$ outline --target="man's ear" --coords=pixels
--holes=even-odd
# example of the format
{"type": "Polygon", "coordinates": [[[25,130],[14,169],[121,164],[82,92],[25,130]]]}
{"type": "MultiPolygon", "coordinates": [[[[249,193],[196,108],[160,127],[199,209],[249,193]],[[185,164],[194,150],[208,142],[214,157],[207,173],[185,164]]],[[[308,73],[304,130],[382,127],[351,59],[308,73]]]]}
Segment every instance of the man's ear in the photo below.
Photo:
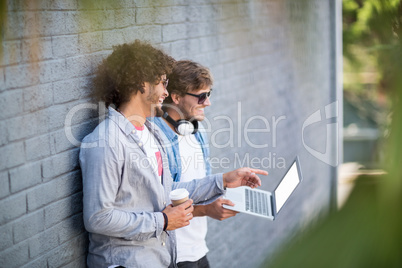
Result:
{"type": "Polygon", "coordinates": [[[172,101],[173,101],[176,105],[179,104],[181,97],[181,96],[175,93],[172,93],[171,96],[172,101]]]}
{"type": "Polygon", "coordinates": [[[151,86],[153,86],[148,82],[143,82],[142,85],[142,89],[141,87],[139,91],[142,95],[143,93],[144,95],[145,91],[149,91],[151,86]]]}

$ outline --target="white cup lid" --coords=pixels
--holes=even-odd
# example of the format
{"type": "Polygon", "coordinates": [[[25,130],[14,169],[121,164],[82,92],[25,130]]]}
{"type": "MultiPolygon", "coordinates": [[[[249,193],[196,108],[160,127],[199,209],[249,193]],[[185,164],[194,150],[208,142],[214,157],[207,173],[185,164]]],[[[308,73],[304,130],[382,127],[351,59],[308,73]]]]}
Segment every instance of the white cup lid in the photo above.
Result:
{"type": "Polygon", "coordinates": [[[182,199],[186,197],[188,197],[189,193],[185,188],[179,188],[170,192],[169,196],[170,200],[178,200],[182,199]]]}

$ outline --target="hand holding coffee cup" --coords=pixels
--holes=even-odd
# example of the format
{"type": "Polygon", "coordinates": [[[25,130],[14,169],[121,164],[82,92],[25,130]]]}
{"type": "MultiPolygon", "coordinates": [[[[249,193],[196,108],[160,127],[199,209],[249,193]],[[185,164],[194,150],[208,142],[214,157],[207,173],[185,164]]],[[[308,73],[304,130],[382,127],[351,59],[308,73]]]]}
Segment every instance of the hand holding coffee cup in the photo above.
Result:
{"type": "Polygon", "coordinates": [[[193,200],[189,199],[189,192],[185,189],[177,189],[173,191],[169,196],[172,202],[172,204],[166,207],[163,211],[166,215],[168,219],[167,230],[174,230],[188,225],[191,223],[189,222],[193,217],[192,213],[194,209],[193,205],[193,200]]]}

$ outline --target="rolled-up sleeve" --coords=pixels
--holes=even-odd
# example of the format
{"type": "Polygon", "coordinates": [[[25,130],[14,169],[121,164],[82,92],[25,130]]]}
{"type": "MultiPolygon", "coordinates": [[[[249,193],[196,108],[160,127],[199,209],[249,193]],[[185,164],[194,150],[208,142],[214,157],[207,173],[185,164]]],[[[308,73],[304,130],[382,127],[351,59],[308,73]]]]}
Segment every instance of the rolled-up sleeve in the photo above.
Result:
{"type": "Polygon", "coordinates": [[[83,181],[83,203],[84,207],[83,212],[85,228],[89,232],[94,233],[131,240],[136,240],[141,241],[160,236],[163,230],[164,220],[163,216],[161,212],[146,211],[134,212],[127,208],[122,209],[115,204],[117,195],[121,184],[124,161],[119,159],[115,148],[107,145],[106,141],[101,141],[106,145],[102,146],[95,146],[92,148],[85,148],[81,147],[79,159],[82,171],[83,181]]]}

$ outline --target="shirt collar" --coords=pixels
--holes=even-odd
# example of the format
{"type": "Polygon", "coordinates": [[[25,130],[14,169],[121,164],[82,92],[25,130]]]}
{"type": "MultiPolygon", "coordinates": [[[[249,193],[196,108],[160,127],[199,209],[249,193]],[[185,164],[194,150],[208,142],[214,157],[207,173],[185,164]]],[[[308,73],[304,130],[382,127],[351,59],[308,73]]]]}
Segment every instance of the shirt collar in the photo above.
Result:
{"type": "Polygon", "coordinates": [[[116,123],[123,133],[128,136],[131,132],[132,133],[135,128],[133,124],[126,118],[120,113],[113,108],[112,107],[108,107],[108,115],[109,119],[116,123]]]}
{"type": "Polygon", "coordinates": [[[168,139],[173,141],[177,139],[178,139],[178,134],[172,130],[168,124],[160,117],[154,117],[156,118],[152,118],[152,120],[165,134],[168,139]]]}

